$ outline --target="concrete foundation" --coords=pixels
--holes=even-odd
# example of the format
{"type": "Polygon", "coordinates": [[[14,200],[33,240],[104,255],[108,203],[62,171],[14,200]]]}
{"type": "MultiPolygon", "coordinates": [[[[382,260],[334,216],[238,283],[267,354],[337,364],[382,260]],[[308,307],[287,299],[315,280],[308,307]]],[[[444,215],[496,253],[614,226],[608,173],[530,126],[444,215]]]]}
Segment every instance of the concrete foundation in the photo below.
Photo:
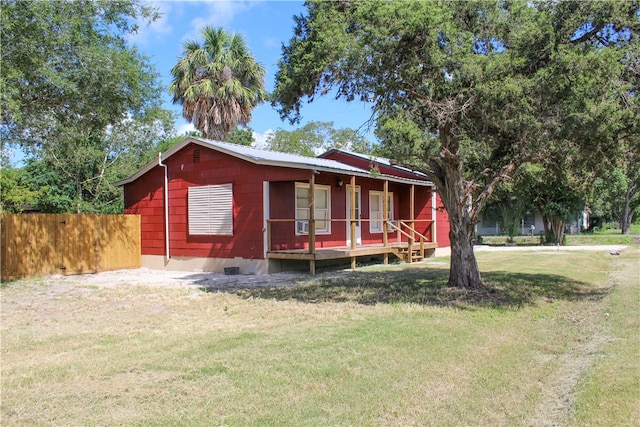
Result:
{"type": "MultiPolygon", "coordinates": [[[[142,267],[158,270],[223,273],[225,268],[238,267],[240,274],[267,274],[285,271],[292,271],[309,272],[309,262],[301,260],[257,259],[231,258],[172,257],[168,261],[164,256],[150,255],[142,255],[142,267]]],[[[315,263],[317,268],[348,266],[351,258],[340,258],[336,259],[320,260],[315,263]]],[[[449,256],[451,252],[450,247],[430,249],[425,251],[426,257],[437,256],[449,256]]],[[[358,258],[358,264],[382,263],[382,256],[363,256],[358,258]]],[[[390,255],[390,261],[395,262],[396,258],[390,255]]]]}
{"type": "Polygon", "coordinates": [[[163,256],[151,255],[142,255],[142,266],[150,269],[179,271],[210,272],[223,273],[225,268],[232,267],[239,267],[239,274],[269,274],[268,260],[245,259],[243,258],[210,258],[188,257],[173,257],[168,260],[163,256]]]}

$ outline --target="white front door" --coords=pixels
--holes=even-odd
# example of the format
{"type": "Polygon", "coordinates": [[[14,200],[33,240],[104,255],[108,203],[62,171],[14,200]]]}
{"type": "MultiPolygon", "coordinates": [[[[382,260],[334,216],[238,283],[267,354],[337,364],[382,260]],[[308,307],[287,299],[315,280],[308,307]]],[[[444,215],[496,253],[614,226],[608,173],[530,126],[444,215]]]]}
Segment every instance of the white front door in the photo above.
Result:
{"type": "MultiPolygon", "coordinates": [[[[359,245],[361,244],[361,204],[360,187],[356,186],[355,189],[355,218],[357,219],[356,224],[356,244],[359,245]]],[[[346,189],[346,218],[350,220],[351,204],[351,186],[347,184],[346,189]]],[[[347,246],[351,246],[350,221],[346,221],[346,241],[347,246]]]]}

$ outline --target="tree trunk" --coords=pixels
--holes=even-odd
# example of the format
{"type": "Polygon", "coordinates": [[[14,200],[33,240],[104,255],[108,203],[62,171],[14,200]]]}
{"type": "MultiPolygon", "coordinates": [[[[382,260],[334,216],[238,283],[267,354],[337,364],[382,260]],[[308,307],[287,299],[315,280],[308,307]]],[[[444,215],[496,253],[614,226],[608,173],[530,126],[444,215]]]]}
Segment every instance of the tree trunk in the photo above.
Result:
{"type": "Polygon", "coordinates": [[[81,209],[82,195],[83,191],[82,184],[79,177],[76,177],[76,184],[77,200],[77,204],[76,208],[77,214],[82,214],[81,209]]]}
{"type": "Polygon", "coordinates": [[[625,195],[625,203],[621,217],[619,223],[620,221],[621,234],[629,234],[630,230],[631,220],[632,222],[633,213],[631,210],[631,199],[635,193],[635,186],[630,185],[625,195]]]}
{"type": "Polygon", "coordinates": [[[223,130],[219,127],[217,127],[211,126],[211,127],[203,129],[201,129],[204,138],[217,141],[222,141],[222,142],[226,141],[226,136],[223,130]]]}
{"type": "Polygon", "coordinates": [[[555,241],[554,243],[558,244],[562,244],[563,243],[564,231],[565,222],[563,220],[559,219],[552,219],[551,222],[552,233],[553,233],[555,241]]]}
{"type": "Polygon", "coordinates": [[[442,143],[441,157],[433,163],[435,180],[443,203],[449,215],[450,229],[449,235],[451,244],[451,259],[448,286],[452,287],[473,288],[482,288],[483,284],[477,262],[474,255],[472,242],[475,216],[471,214],[472,208],[469,203],[471,195],[470,186],[464,177],[462,163],[458,151],[458,143],[449,127],[444,127],[439,130],[442,143]]]}
{"type": "Polygon", "coordinates": [[[549,228],[549,222],[547,216],[543,214],[541,214],[542,218],[544,237],[544,243],[551,243],[551,232],[549,228]]]}
{"type": "Polygon", "coordinates": [[[475,288],[481,288],[483,284],[475,256],[473,250],[473,225],[463,208],[463,212],[449,212],[450,225],[451,257],[450,272],[448,286],[452,287],[475,288]]]}

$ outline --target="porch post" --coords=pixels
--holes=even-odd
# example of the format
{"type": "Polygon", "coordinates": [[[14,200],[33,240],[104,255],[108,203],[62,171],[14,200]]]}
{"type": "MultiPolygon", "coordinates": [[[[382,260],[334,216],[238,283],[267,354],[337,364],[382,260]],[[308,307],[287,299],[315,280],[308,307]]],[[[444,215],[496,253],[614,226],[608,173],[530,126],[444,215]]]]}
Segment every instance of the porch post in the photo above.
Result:
{"type": "Polygon", "coordinates": [[[264,247],[263,253],[265,261],[268,259],[267,253],[271,250],[271,234],[270,211],[270,186],[268,181],[263,181],[263,209],[264,229],[266,232],[263,243],[264,247]]]}
{"type": "Polygon", "coordinates": [[[408,240],[408,247],[409,259],[408,257],[409,262],[412,262],[412,257],[413,245],[415,241],[414,228],[415,230],[415,185],[412,184],[410,187],[410,218],[409,218],[411,230],[410,231],[410,236],[408,240]]]}
{"type": "Polygon", "coordinates": [[[431,239],[432,243],[436,243],[437,241],[436,230],[436,219],[437,215],[436,200],[436,190],[434,186],[431,189],[432,207],[432,211],[431,234],[431,239]]]}
{"type": "MultiPolygon", "coordinates": [[[[410,218],[411,228],[415,230],[415,185],[411,185],[410,190],[410,218]]],[[[415,232],[411,231],[411,236],[414,237],[414,233],[415,232]]]]}
{"type": "MultiPolygon", "coordinates": [[[[389,185],[388,180],[385,180],[383,186],[383,229],[383,246],[385,249],[388,245],[388,236],[387,221],[389,220],[388,211],[389,206],[388,199],[388,187],[389,185]]],[[[384,252],[384,265],[388,264],[388,253],[384,252]]]]}
{"type": "MultiPolygon", "coordinates": [[[[315,194],[315,171],[311,171],[311,176],[309,182],[309,231],[308,238],[309,250],[309,254],[315,255],[315,243],[316,238],[315,231],[315,202],[314,198],[315,194]]],[[[310,274],[315,276],[315,256],[310,260],[310,274]]]]}
{"type": "Polygon", "coordinates": [[[357,219],[355,218],[356,214],[356,197],[355,176],[352,176],[350,180],[350,214],[349,212],[350,220],[350,245],[351,249],[356,249],[356,223],[357,219]]]}

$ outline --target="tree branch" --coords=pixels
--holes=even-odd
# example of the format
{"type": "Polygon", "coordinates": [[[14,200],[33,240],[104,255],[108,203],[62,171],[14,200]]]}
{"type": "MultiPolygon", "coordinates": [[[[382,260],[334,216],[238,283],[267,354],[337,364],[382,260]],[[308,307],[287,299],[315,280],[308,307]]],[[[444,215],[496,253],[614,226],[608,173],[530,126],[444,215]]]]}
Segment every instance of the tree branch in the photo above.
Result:
{"type": "MultiPolygon", "coordinates": [[[[472,205],[471,211],[469,213],[470,218],[475,219],[484,208],[488,199],[493,193],[496,187],[501,183],[510,178],[511,173],[518,167],[518,163],[515,160],[502,167],[499,171],[495,172],[489,183],[485,187],[483,191],[477,196],[472,205]]],[[[469,191],[474,188],[470,185],[475,185],[476,180],[469,181],[469,191]]],[[[489,170],[486,168],[483,173],[489,170]]]]}

